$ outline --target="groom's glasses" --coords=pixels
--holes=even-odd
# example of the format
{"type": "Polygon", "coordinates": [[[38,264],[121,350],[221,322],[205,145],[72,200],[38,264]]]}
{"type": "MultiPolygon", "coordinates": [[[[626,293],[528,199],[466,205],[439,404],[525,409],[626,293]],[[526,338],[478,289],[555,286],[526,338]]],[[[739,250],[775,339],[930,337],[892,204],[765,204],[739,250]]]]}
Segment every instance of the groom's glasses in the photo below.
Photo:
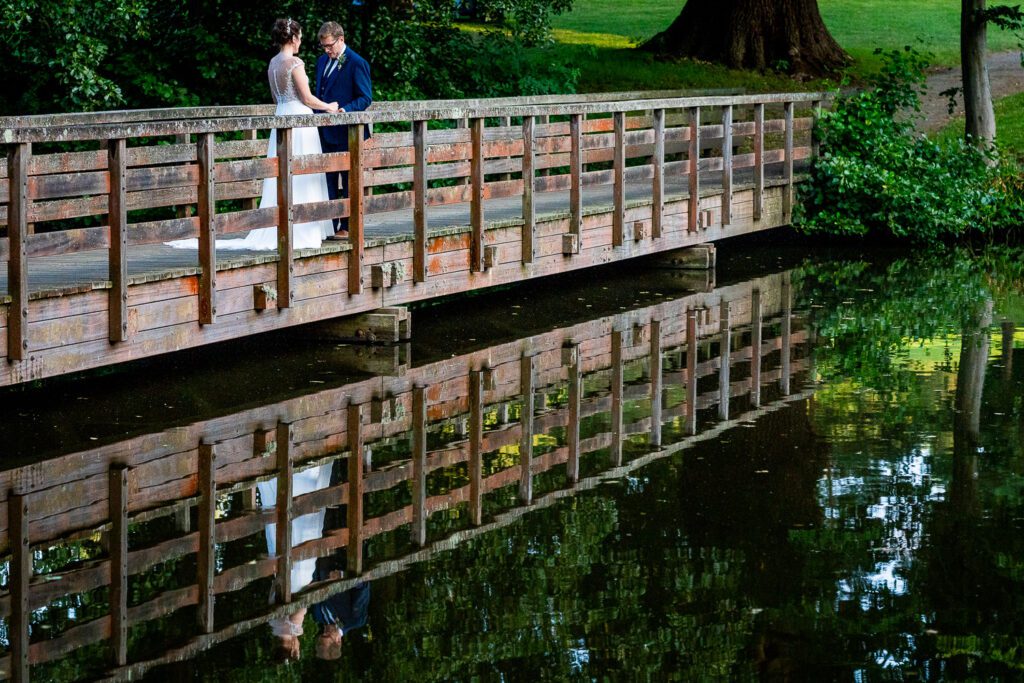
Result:
{"type": "Polygon", "coordinates": [[[330,43],[320,43],[320,47],[324,50],[329,50],[333,48],[341,39],[340,37],[334,41],[330,43]]]}

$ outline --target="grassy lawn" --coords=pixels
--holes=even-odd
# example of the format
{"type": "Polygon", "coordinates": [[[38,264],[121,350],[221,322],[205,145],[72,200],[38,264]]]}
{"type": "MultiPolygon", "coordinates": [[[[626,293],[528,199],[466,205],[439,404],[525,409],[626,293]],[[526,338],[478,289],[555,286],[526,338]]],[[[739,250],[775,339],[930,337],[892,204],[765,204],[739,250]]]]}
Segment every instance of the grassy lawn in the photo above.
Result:
{"type": "MultiPolygon", "coordinates": [[[[666,28],[679,13],[684,0],[639,0],[628,5],[628,11],[619,0],[575,0],[573,12],[554,18],[556,46],[552,49],[557,58],[578,65],[581,70],[580,90],[585,91],[641,89],[735,87],[751,90],[806,89],[815,84],[800,84],[779,76],[750,74],[687,61],[660,62],[630,48],[666,28]]],[[[852,70],[855,75],[871,72],[878,63],[872,53],[876,47],[891,49],[909,44],[921,51],[933,53],[935,65],[951,65],[959,62],[959,0],[818,0],[822,15],[831,32],[856,61],[852,70]]],[[[1016,49],[1016,43],[1012,34],[990,29],[989,44],[992,50],[1016,49]]]]}
{"type": "MultiPolygon", "coordinates": [[[[995,106],[997,138],[1000,147],[1017,157],[1020,161],[1024,162],[1024,92],[996,101],[995,106]]],[[[939,139],[946,139],[960,137],[964,134],[964,121],[962,117],[954,120],[941,131],[937,135],[939,139]]]]}

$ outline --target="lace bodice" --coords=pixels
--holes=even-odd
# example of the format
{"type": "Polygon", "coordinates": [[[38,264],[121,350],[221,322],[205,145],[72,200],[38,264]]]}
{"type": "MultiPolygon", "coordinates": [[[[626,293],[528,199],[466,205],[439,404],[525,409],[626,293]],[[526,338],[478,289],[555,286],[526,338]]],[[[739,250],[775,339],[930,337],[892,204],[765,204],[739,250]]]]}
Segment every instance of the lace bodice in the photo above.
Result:
{"type": "Polygon", "coordinates": [[[286,102],[297,101],[299,98],[296,90],[293,73],[296,68],[305,68],[302,60],[292,55],[286,55],[280,53],[271,59],[268,68],[268,76],[270,87],[275,103],[279,104],[286,102]]]}

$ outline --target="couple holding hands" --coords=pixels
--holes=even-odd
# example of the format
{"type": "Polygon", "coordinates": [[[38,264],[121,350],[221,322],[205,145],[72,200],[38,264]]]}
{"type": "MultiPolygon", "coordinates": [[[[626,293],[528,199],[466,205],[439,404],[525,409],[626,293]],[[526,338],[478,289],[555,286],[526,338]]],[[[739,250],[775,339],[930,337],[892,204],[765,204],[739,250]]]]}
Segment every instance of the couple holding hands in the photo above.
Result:
{"type": "MultiPolygon", "coordinates": [[[[316,35],[322,53],[317,61],[314,87],[312,88],[302,60],[297,56],[303,40],[302,27],[293,19],[277,19],[272,30],[272,40],[279,50],[268,65],[268,76],[271,93],[277,106],[275,116],[308,115],[317,111],[329,113],[363,111],[372,103],[372,90],[369,63],[345,44],[344,30],[339,24],[330,21],[323,24],[316,35]]],[[[293,204],[299,204],[332,200],[348,196],[347,185],[348,173],[335,171],[324,174],[297,175],[293,179],[293,204]]],[[[295,156],[348,151],[348,126],[327,126],[318,128],[293,128],[293,152],[295,156]]],[[[347,219],[335,219],[294,225],[293,246],[298,249],[320,247],[323,240],[347,239],[347,219]]],[[[277,248],[277,227],[251,230],[245,238],[217,240],[217,249],[253,250],[272,250],[277,248]]],[[[277,178],[268,178],[263,181],[260,208],[275,207],[277,198],[277,178]]],[[[198,240],[190,239],[167,243],[176,248],[197,248],[198,240]]],[[[276,158],[276,135],[270,135],[268,157],[276,158]]]]}

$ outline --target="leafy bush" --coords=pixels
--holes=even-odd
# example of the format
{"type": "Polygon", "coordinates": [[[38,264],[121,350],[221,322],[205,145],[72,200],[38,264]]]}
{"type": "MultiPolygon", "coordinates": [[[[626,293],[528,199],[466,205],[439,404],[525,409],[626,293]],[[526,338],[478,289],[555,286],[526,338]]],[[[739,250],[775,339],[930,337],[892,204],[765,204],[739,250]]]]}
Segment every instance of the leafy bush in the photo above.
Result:
{"type": "Polygon", "coordinates": [[[815,134],[819,135],[821,154],[811,168],[811,182],[801,189],[803,209],[796,222],[804,232],[849,235],[883,234],[920,241],[959,236],[970,231],[993,232],[1018,226],[1024,222],[1024,202],[1019,169],[1008,160],[1000,164],[994,151],[979,149],[960,140],[936,142],[914,132],[914,112],[918,111],[926,60],[910,48],[883,54],[883,67],[866,90],[839,97],[833,110],[822,114],[815,134]]]}

